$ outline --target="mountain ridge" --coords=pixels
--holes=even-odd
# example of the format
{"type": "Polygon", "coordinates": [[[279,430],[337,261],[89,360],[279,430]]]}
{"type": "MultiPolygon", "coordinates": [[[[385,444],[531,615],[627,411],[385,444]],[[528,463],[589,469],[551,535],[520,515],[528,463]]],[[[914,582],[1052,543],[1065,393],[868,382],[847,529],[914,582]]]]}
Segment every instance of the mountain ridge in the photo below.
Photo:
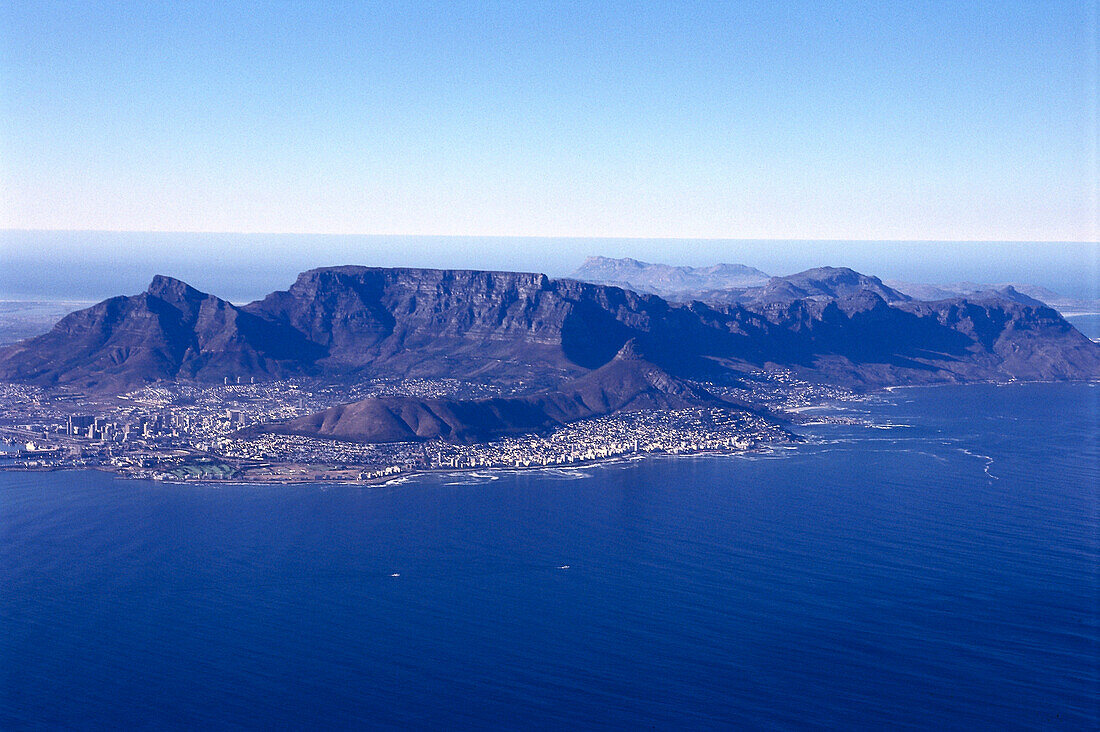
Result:
{"type": "Polygon", "coordinates": [[[593,283],[611,285],[640,292],[657,294],[673,302],[701,301],[712,305],[761,302],[769,300],[835,296],[828,280],[843,272],[849,277],[865,277],[874,282],[864,282],[863,286],[877,291],[888,301],[911,299],[931,302],[961,298],[973,300],[1011,299],[1032,305],[1045,304],[1066,315],[1100,312],[1100,299],[1063,296],[1045,287],[1023,283],[994,283],[957,282],[946,284],[916,283],[893,279],[879,280],[843,267],[820,267],[789,275],[773,277],[746,265],[719,264],[701,267],[690,267],[646,262],[627,257],[617,258],[590,256],[569,277],[593,283]],[[754,272],[760,281],[715,280],[705,281],[705,276],[726,268],[736,272],[754,272]]]}
{"type": "Polygon", "coordinates": [[[220,298],[201,292],[174,278],[156,275],[145,292],[132,296],[117,296],[65,316],[47,333],[0,349],[0,378],[43,384],[74,383],[84,387],[111,390],[141,382],[185,378],[212,381],[243,372],[268,377],[309,372],[307,364],[321,353],[294,331],[251,314],[220,298]]]}
{"type": "Polygon", "coordinates": [[[760,270],[746,265],[721,263],[703,267],[680,266],[645,262],[631,258],[611,258],[600,256],[589,256],[568,278],[587,282],[621,287],[676,300],[686,293],[758,286],[766,283],[770,276],[760,270]]]}
{"type": "Polygon", "coordinates": [[[304,271],[290,287],[239,307],[168,277],[156,276],[143,294],[112,298],[63,318],[49,333],[0,349],[0,379],[48,385],[60,383],[108,392],[168,379],[215,381],[227,376],[362,378],[453,378],[527,384],[529,388],[549,388],[603,366],[632,338],[649,360],[679,378],[702,378],[763,368],[792,368],[811,379],[870,386],[980,380],[1096,378],[1100,372],[1100,349],[1045,305],[1002,297],[921,302],[895,292],[876,278],[842,268],[822,268],[786,278],[774,295],[745,303],[670,303],[660,296],[533,273],[342,266],[304,271]]]}

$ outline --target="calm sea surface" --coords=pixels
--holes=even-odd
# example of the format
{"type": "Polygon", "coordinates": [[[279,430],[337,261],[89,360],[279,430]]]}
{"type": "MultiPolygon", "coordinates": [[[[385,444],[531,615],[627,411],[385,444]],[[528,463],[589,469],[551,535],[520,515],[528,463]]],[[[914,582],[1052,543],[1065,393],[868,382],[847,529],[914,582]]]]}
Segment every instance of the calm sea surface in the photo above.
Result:
{"type": "Polygon", "coordinates": [[[1096,729],[1100,723],[1100,550],[1098,414],[1100,387],[1085,384],[899,390],[877,402],[853,405],[889,429],[825,426],[804,429],[819,441],[772,457],[657,459],[575,472],[432,477],[382,489],[343,487],[181,486],[118,480],[100,473],[0,474],[0,728],[313,727],[628,729],[847,727],[952,729],[1011,728],[1096,729]]]}
{"type": "Polygon", "coordinates": [[[1074,326],[1085,335],[1094,339],[1100,338],[1100,314],[1092,313],[1087,314],[1073,315],[1065,318],[1074,326]]]}

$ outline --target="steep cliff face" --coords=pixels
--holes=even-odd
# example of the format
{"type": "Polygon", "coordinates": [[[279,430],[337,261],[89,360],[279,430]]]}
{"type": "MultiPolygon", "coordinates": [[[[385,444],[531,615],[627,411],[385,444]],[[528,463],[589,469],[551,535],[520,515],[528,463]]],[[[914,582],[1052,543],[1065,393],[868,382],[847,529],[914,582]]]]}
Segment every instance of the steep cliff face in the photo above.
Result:
{"type": "Polygon", "coordinates": [[[287,291],[277,292],[245,307],[249,312],[289,324],[329,350],[332,357],[353,352],[391,338],[416,341],[419,337],[455,337],[539,341],[547,326],[560,327],[562,304],[547,297],[552,291],[545,275],[519,273],[341,267],[305,271],[287,291]]]}
{"type": "Polygon", "coordinates": [[[660,298],[646,298],[614,288],[600,288],[575,282],[555,282],[540,274],[526,273],[338,267],[304,272],[292,287],[245,307],[249,313],[293,327],[327,350],[325,365],[331,369],[365,369],[403,375],[465,375],[488,368],[536,364],[568,373],[606,363],[626,338],[624,321],[644,322],[647,307],[668,308],[660,298]]]}
{"type": "Polygon", "coordinates": [[[1023,379],[1063,379],[1100,378],[1100,346],[1086,338],[1052,308],[1045,305],[1036,306],[1011,300],[993,300],[985,297],[981,302],[959,300],[927,304],[910,304],[909,309],[917,313],[932,311],[940,324],[971,339],[969,350],[972,366],[959,369],[971,379],[990,378],[983,375],[992,371],[1003,377],[1023,379]]]}
{"type": "Polygon", "coordinates": [[[726,371],[775,366],[796,368],[812,378],[859,384],[889,384],[991,379],[1075,379],[1100,377],[1100,350],[1049,307],[1011,299],[951,300],[928,303],[895,298],[877,279],[841,270],[818,271],[804,278],[833,293],[719,306],[696,302],[676,306],[654,295],[526,273],[338,267],[307,271],[291,287],[242,308],[160,276],[141,296],[114,298],[64,318],[52,332],[0,350],[0,379],[42,383],[69,383],[107,390],[160,379],[216,380],[226,375],[269,377],[315,373],[333,377],[447,377],[549,386],[607,364],[627,341],[634,339],[652,362],[677,377],[705,377],[726,371]]]}

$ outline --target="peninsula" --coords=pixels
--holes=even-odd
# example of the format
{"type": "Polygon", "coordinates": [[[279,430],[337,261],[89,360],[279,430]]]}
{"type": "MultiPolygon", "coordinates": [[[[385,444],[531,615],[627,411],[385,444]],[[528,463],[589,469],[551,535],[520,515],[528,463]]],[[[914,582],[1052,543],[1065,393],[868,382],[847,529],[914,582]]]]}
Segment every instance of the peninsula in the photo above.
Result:
{"type": "Polygon", "coordinates": [[[159,274],[144,293],[110,299],[66,316],[45,334],[0,348],[0,428],[8,441],[23,447],[0,460],[0,467],[30,469],[87,466],[164,479],[321,480],[374,481],[415,470],[566,465],[631,454],[739,450],[795,439],[788,427],[800,407],[888,386],[985,381],[1094,379],[1100,377],[1100,349],[1041,301],[1007,292],[923,302],[848,268],[818,268],[783,278],[727,264],[701,271],[662,270],[649,280],[731,285],[708,299],[675,302],[650,292],[529,273],[343,266],[305,271],[290,288],[241,307],[159,274]]]}

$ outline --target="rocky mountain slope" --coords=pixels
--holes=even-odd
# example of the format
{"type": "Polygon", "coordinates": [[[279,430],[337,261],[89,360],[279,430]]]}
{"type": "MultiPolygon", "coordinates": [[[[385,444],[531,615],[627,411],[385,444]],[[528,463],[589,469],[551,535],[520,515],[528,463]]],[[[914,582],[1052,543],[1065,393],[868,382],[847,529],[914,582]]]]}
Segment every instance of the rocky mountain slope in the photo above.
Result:
{"type": "Polygon", "coordinates": [[[400,377],[445,377],[548,388],[608,363],[633,338],[652,362],[677,377],[700,378],[757,368],[790,367],[810,378],[852,384],[879,385],[991,379],[1079,379],[1100,377],[1100,350],[1049,307],[1002,297],[917,302],[871,278],[849,270],[826,268],[768,282],[754,301],[729,304],[673,304],[655,295],[527,273],[349,267],[315,269],[302,274],[291,287],[241,308],[166,277],[156,277],[146,293],[112,299],[66,317],[49,333],[0,349],[0,379],[41,384],[71,384],[99,390],[117,390],[162,379],[220,380],[224,375],[266,378],[318,374],[329,378],[400,377]]]}
{"type": "Polygon", "coordinates": [[[130,297],[115,297],[63,317],[49,333],[0,349],[0,379],[41,384],[71,384],[105,391],[120,390],[137,384],[166,379],[195,379],[208,382],[239,374],[268,378],[312,371],[313,362],[324,354],[323,349],[292,328],[241,310],[228,302],[201,292],[173,278],[156,276],[145,293],[130,297]]]}
{"type": "Polygon", "coordinates": [[[877,277],[865,275],[844,267],[821,267],[786,276],[770,278],[763,286],[747,289],[737,294],[731,301],[749,303],[763,303],[791,301],[801,299],[836,299],[852,297],[870,292],[889,303],[904,302],[912,298],[887,286],[877,277]]]}
{"type": "Polygon", "coordinates": [[[478,442],[505,435],[539,432],[577,420],[619,412],[677,409],[705,406],[735,406],[703,390],[678,380],[638,355],[634,341],[630,341],[606,364],[557,388],[522,396],[471,400],[425,399],[409,397],[377,397],[331,408],[309,416],[257,428],[257,432],[302,435],[369,443],[440,439],[459,442],[478,442]]]}

